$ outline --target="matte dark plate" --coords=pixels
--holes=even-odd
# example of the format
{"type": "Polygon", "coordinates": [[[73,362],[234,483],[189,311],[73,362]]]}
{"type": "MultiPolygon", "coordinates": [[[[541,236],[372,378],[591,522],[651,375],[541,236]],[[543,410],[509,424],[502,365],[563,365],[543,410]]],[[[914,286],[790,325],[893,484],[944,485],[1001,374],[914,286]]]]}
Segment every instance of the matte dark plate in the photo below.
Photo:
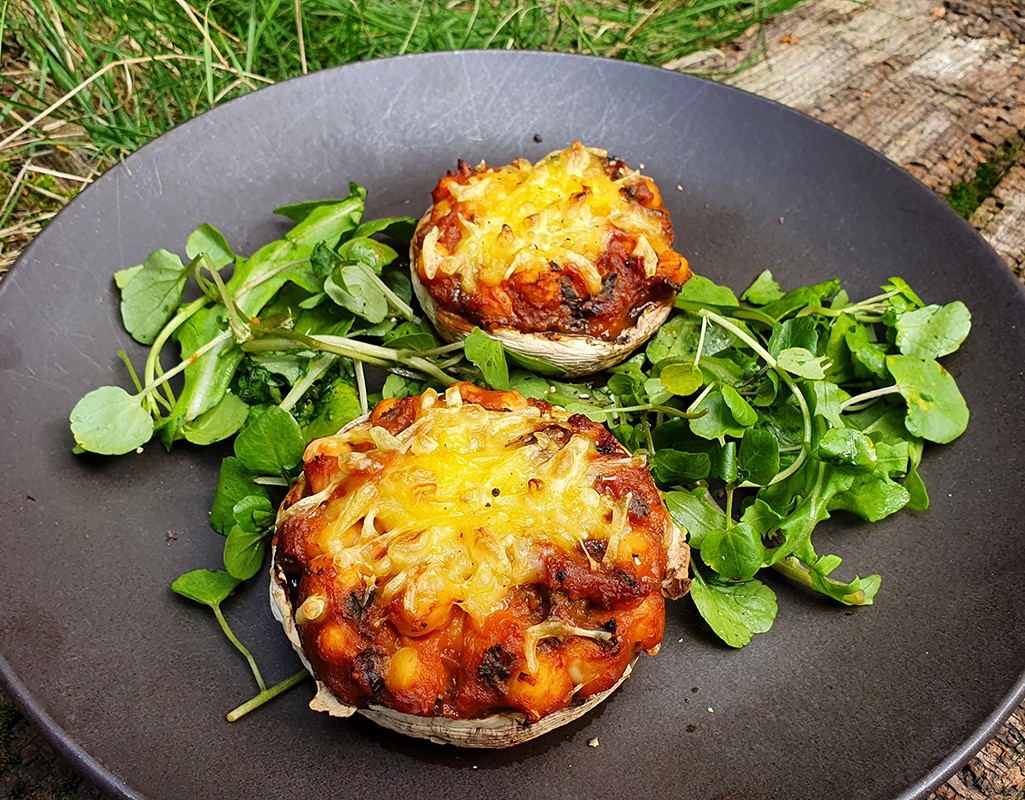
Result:
{"type": "MultiPolygon", "coordinates": [[[[666,71],[588,58],[522,53],[464,53],[398,58],[322,72],[257,92],[203,115],[153,142],[91,186],[53,221],[0,286],[0,407],[5,420],[0,479],[0,678],[24,710],[79,767],[115,795],[161,798],[579,797],[668,795],[706,798],[921,798],[984,743],[1025,692],[1025,553],[1021,521],[1025,391],[1025,295],[992,251],[959,217],[900,169],[854,141],[785,108],[732,89],[666,71]],[[534,159],[575,139],[608,149],[652,175],[662,188],[684,252],[697,272],[741,288],[768,266],[789,286],[839,275],[853,296],[867,297],[892,274],[904,275],[931,303],[963,298],[974,313],[974,330],[961,352],[948,360],[973,412],[968,433],[950,446],[928,448],[922,470],[933,501],[927,514],[902,513],[875,526],[831,521],[819,544],[845,556],[844,574],[881,572],[885,579],[875,607],[854,610],[829,605],[773,581],[781,606],[775,628],[739,652],[719,645],[704,631],[688,601],[670,606],[665,647],[597,711],[546,737],[508,751],[476,752],[428,745],[385,732],[364,720],[340,721],[307,711],[308,686],[232,726],[222,716],[254,691],[246,668],[205,611],[170,594],[169,582],[187,569],[219,566],[221,541],[206,525],[220,453],[180,447],[170,457],[153,443],[142,454],[107,460],[72,457],[66,415],[82,393],[107,382],[127,383],[116,350],[141,351],[121,329],[111,274],[159,247],[182,250],[187,233],[206,220],[222,229],[239,252],[249,253],[285,229],[270,213],[279,204],[338,194],[351,179],[371,187],[370,213],[421,213],[436,180],[460,158],[502,164],[519,155],[534,159]]],[[[226,604],[239,636],[252,647],[270,681],[292,674],[298,663],[268,611],[262,582],[226,604]]]]}

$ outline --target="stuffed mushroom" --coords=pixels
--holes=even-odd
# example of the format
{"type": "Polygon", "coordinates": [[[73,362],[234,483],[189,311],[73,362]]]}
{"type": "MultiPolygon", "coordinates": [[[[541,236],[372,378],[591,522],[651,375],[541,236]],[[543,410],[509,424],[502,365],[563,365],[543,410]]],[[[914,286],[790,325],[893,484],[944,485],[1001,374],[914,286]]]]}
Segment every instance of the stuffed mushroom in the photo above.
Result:
{"type": "Polygon", "coordinates": [[[418,224],[411,246],[411,279],[420,304],[441,335],[448,341],[459,340],[477,325],[512,350],[553,363],[570,376],[588,374],[621,362],[655,332],[671,310],[676,293],[690,276],[687,260],[672,249],[674,232],[656,183],[605,152],[576,143],[533,164],[521,158],[502,168],[460,162],[457,171],[443,177],[432,193],[433,204],[418,224]]]}
{"type": "Polygon", "coordinates": [[[658,651],[664,628],[664,592],[675,597],[687,590],[688,549],[666,511],[642,458],[631,456],[603,426],[514,392],[489,391],[464,383],[436,392],[380,403],[368,417],[307,446],[303,472],[282,504],[275,535],[271,586],[272,606],[291,641],[317,679],[318,692],[310,707],[344,717],[358,710],[384,726],[418,737],[472,747],[504,747],[524,741],[572,720],[605,698],[628,676],[638,655],[658,651]]]}

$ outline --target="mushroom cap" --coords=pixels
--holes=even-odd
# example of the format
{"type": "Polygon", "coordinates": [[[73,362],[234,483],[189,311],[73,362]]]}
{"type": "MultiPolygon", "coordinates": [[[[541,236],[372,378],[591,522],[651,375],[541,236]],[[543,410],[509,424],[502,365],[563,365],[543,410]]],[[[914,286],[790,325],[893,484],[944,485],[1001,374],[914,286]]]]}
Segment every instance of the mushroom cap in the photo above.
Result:
{"type": "MultiPolygon", "coordinates": [[[[337,698],[321,680],[316,680],[317,691],[309,705],[312,710],[324,712],[336,717],[348,717],[357,712],[383,727],[412,737],[425,739],[437,743],[473,748],[497,749],[517,745],[540,736],[577,719],[608,698],[631,674],[637,655],[629,663],[620,678],[611,688],[579,700],[534,722],[529,722],[523,713],[510,710],[475,719],[454,719],[446,717],[427,717],[399,712],[377,704],[364,708],[351,705],[337,698]]],[[[276,548],[272,547],[269,589],[271,612],[283,628],[287,637],[307,670],[316,678],[316,674],[305,654],[294,617],[295,612],[286,589],[286,578],[277,565],[276,548]]],[[[683,532],[671,522],[665,544],[668,558],[661,593],[674,600],[689,590],[689,552],[683,532]]],[[[368,414],[353,420],[341,429],[340,433],[369,420],[368,414]]]]}

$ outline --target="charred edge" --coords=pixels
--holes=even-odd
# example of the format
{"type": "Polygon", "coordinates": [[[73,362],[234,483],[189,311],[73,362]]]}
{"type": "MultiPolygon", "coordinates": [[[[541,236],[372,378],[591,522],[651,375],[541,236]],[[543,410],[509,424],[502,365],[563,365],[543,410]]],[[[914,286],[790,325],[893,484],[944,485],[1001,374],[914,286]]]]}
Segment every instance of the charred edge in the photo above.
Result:
{"type": "Polygon", "coordinates": [[[516,662],[516,655],[504,644],[499,643],[490,647],[485,651],[477,673],[479,679],[493,689],[499,692],[503,692],[512,674],[513,668],[516,662]]]}

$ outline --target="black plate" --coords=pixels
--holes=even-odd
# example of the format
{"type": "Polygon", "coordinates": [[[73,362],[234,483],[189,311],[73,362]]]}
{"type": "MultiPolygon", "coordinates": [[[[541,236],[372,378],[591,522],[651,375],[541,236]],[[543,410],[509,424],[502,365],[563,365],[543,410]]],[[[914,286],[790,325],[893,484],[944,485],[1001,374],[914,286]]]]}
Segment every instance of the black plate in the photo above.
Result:
{"type": "MultiPolygon", "coordinates": [[[[656,69],[588,58],[522,53],[468,53],[409,57],[344,67],[265,89],[202,116],[160,138],[105,175],[53,221],[0,286],[0,403],[5,421],[0,495],[3,589],[0,593],[0,679],[30,716],[79,767],[116,795],[170,798],[544,797],[651,796],[722,798],[921,798],[978,748],[1025,693],[1025,556],[1020,518],[1025,392],[1025,295],[988,246],[928,190],[867,148],[790,110],[733,89],[656,69]],[[181,447],[170,457],[153,443],[141,454],[112,460],[73,458],[66,417],[77,398],[96,385],[125,381],[116,350],[141,351],[121,329],[111,274],[160,246],[181,250],[188,233],[202,220],[215,223],[244,254],[283,231],[270,210],[282,203],[338,194],[351,178],[371,187],[371,213],[421,213],[435,181],[460,158],[503,163],[519,155],[533,159],[576,138],[643,165],[663,189],[683,251],[698,272],[741,288],[766,266],[791,286],[839,274],[854,296],[867,296],[891,274],[904,275],[931,303],[963,298],[974,313],[973,335],[948,365],[958,378],[973,414],[968,433],[952,445],[928,449],[922,469],[933,504],[922,516],[906,512],[875,526],[832,522],[820,541],[845,557],[847,574],[881,572],[885,579],[876,607],[854,610],[830,606],[780,585],[778,624],[743,651],[728,650],[705,634],[688,602],[670,607],[665,645],[609,702],[573,725],[508,752],[474,752],[428,745],[389,734],[363,720],[339,721],[307,711],[305,687],[234,726],[222,714],[252,693],[248,671],[204,610],[172,596],[167,585],[184,570],[220,564],[220,540],[206,525],[219,454],[181,447]]],[[[227,604],[241,638],[250,644],[271,681],[293,673],[297,662],[267,610],[262,584],[227,604]]]]}

